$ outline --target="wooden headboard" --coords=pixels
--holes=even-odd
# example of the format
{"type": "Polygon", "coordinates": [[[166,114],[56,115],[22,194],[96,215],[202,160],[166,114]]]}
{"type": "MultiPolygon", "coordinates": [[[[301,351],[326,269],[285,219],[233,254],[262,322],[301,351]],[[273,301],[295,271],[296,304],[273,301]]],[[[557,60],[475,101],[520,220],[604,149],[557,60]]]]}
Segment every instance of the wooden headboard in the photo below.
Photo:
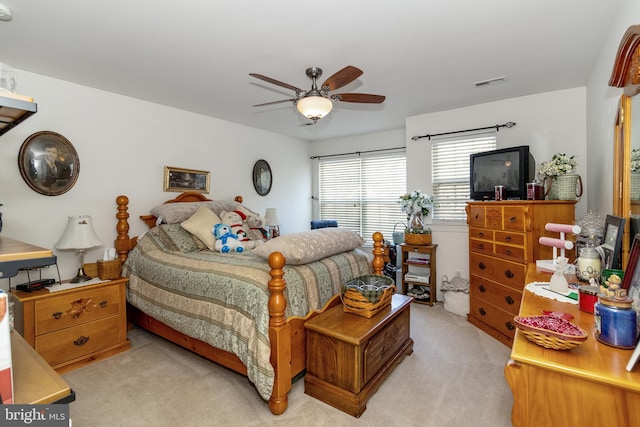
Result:
{"type": "MultiPolygon", "coordinates": [[[[130,238],[128,234],[129,228],[128,217],[129,219],[128,206],[129,200],[127,196],[121,195],[116,198],[117,209],[118,211],[116,215],[117,221],[116,229],[117,235],[114,245],[119,258],[122,263],[126,261],[128,254],[135,246],[137,241],[137,237],[130,238]]],[[[192,191],[188,191],[178,195],[174,198],[166,201],[162,204],[173,203],[197,202],[212,201],[201,193],[192,191]]],[[[140,217],[149,228],[156,226],[157,218],[153,215],[141,215],[140,217]]],[[[243,197],[239,195],[234,198],[235,203],[243,203],[243,197]]]]}

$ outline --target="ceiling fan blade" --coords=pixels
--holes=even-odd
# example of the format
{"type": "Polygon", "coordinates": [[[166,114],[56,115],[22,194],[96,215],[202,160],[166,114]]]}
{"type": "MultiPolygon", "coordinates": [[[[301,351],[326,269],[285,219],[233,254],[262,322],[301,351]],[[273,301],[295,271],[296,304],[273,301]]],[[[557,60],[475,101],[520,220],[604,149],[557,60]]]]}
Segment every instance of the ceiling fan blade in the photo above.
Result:
{"type": "Polygon", "coordinates": [[[356,93],[346,93],[342,94],[335,94],[331,95],[331,98],[342,102],[367,103],[372,103],[377,104],[381,103],[385,101],[386,97],[381,95],[368,94],[356,93]]]}
{"type": "Polygon", "coordinates": [[[251,76],[262,80],[282,87],[292,90],[298,93],[299,92],[303,92],[303,90],[291,85],[271,78],[260,74],[254,73],[250,73],[249,75],[251,76]]]}
{"type": "Polygon", "coordinates": [[[348,66],[330,76],[322,85],[322,87],[329,87],[329,90],[332,91],[340,88],[350,83],[356,79],[363,74],[363,71],[353,66],[348,66]]]}
{"type": "Polygon", "coordinates": [[[286,102],[294,102],[296,101],[295,97],[294,99],[288,99],[276,101],[269,102],[265,103],[257,104],[253,105],[253,107],[257,107],[271,105],[286,102]]]}

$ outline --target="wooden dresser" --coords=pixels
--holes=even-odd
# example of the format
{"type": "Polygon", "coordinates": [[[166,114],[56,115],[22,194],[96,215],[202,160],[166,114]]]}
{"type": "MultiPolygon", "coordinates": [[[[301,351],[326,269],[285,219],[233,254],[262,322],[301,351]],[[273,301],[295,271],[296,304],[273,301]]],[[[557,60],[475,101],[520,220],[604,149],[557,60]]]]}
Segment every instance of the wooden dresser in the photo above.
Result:
{"type": "Polygon", "coordinates": [[[356,417],[364,412],[368,398],[377,390],[383,381],[402,360],[405,356],[413,352],[413,341],[410,337],[410,307],[412,298],[395,293],[392,298],[391,306],[381,311],[370,319],[354,314],[344,312],[342,303],[306,322],[305,327],[307,335],[307,365],[305,379],[305,393],[317,398],[356,417]]]}
{"type": "Polygon", "coordinates": [[[131,345],[127,338],[125,291],[127,279],[122,278],[100,283],[51,293],[45,288],[31,293],[13,290],[10,297],[14,302],[15,328],[34,349],[58,372],[62,373],[128,349],[131,345]]]}
{"type": "MultiPolygon", "coordinates": [[[[512,414],[513,427],[564,426],[640,426],[640,364],[629,373],[625,368],[633,350],[618,349],[599,342],[595,337],[594,314],[579,310],[578,305],[545,298],[525,290],[519,315],[538,315],[543,310],[566,312],[574,316],[572,322],[588,332],[589,336],[585,342],[574,349],[562,351],[544,348],[527,340],[520,332],[516,332],[510,360],[504,370],[506,379],[512,391],[514,399],[512,414]]],[[[535,264],[530,264],[526,282],[550,281],[551,273],[537,271],[535,264]]]]}
{"type": "Polygon", "coordinates": [[[547,232],[544,228],[547,223],[573,224],[575,217],[575,201],[499,201],[469,202],[466,207],[469,236],[470,310],[468,321],[508,346],[512,346],[515,328],[512,318],[518,314],[524,285],[527,264],[532,263],[539,259],[553,259],[552,248],[539,245],[538,240],[541,236],[558,237],[557,233],[547,232]]]}

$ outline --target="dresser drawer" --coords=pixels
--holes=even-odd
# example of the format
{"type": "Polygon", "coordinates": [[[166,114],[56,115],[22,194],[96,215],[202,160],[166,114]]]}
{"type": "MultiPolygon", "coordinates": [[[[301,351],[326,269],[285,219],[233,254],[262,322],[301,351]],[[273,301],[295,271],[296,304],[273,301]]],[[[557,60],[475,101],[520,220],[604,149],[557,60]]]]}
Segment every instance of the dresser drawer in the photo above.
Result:
{"type": "Polygon", "coordinates": [[[39,335],[114,315],[120,313],[123,309],[120,305],[120,289],[118,285],[106,286],[71,293],[62,293],[58,296],[35,301],[35,335],[39,335]]]}
{"type": "Polygon", "coordinates": [[[523,246],[517,246],[501,244],[496,243],[494,251],[495,255],[518,263],[525,263],[526,259],[525,250],[523,246]]]}
{"type": "Polygon", "coordinates": [[[120,334],[119,322],[120,322],[119,316],[112,316],[107,318],[98,320],[36,337],[35,342],[35,349],[50,365],[54,366],[81,356],[107,348],[119,344],[123,339],[120,334]]]}
{"type": "Polygon", "coordinates": [[[493,281],[519,290],[523,289],[525,280],[526,268],[525,264],[520,264],[472,252],[470,254],[470,274],[482,277],[493,281]]]}
{"type": "Polygon", "coordinates": [[[503,230],[514,231],[519,232],[523,232],[530,228],[530,225],[527,224],[527,219],[530,217],[527,215],[528,207],[524,206],[505,206],[503,209],[503,230]]]}
{"type": "Polygon", "coordinates": [[[471,297],[470,300],[470,315],[512,340],[515,334],[515,323],[513,322],[514,314],[506,312],[482,300],[471,297]]]}
{"type": "Polygon", "coordinates": [[[469,243],[471,251],[484,253],[490,255],[494,253],[494,246],[493,242],[484,240],[470,239],[469,243]]]}
{"type": "Polygon", "coordinates": [[[381,331],[369,340],[364,349],[364,382],[368,383],[400,348],[410,337],[410,328],[409,323],[410,319],[409,310],[405,310],[391,322],[381,331]]]}
{"type": "Polygon", "coordinates": [[[466,205],[467,215],[467,221],[470,227],[474,227],[485,228],[485,211],[484,206],[474,206],[466,205]]]}
{"type": "Polygon", "coordinates": [[[470,296],[486,302],[514,315],[519,312],[522,296],[522,292],[510,287],[504,286],[498,283],[476,276],[472,275],[470,282],[470,296]]]}
{"type": "Polygon", "coordinates": [[[492,241],[494,240],[494,231],[492,230],[482,228],[470,227],[469,232],[469,237],[475,239],[480,239],[492,241]]]}

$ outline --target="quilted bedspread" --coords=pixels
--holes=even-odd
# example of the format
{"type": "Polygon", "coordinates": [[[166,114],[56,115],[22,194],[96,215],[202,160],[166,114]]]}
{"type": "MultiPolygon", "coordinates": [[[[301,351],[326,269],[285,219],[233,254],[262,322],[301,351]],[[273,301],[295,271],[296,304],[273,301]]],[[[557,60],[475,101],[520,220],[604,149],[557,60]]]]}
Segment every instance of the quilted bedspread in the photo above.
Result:
{"type": "MultiPolygon", "coordinates": [[[[173,243],[179,230],[176,226],[170,232],[175,235],[167,239],[167,230],[157,226],[140,238],[136,247],[131,251],[123,269],[123,275],[130,278],[127,293],[128,302],[154,318],[185,334],[237,355],[247,367],[249,381],[253,382],[262,398],[268,400],[273,389],[274,373],[270,360],[268,297],[269,266],[264,259],[250,252],[225,254],[202,250],[185,251],[173,243]]],[[[331,297],[339,292],[342,284],[352,278],[371,273],[370,256],[357,249],[303,265],[285,267],[287,317],[304,316],[310,311],[321,308],[331,297]]]]}

